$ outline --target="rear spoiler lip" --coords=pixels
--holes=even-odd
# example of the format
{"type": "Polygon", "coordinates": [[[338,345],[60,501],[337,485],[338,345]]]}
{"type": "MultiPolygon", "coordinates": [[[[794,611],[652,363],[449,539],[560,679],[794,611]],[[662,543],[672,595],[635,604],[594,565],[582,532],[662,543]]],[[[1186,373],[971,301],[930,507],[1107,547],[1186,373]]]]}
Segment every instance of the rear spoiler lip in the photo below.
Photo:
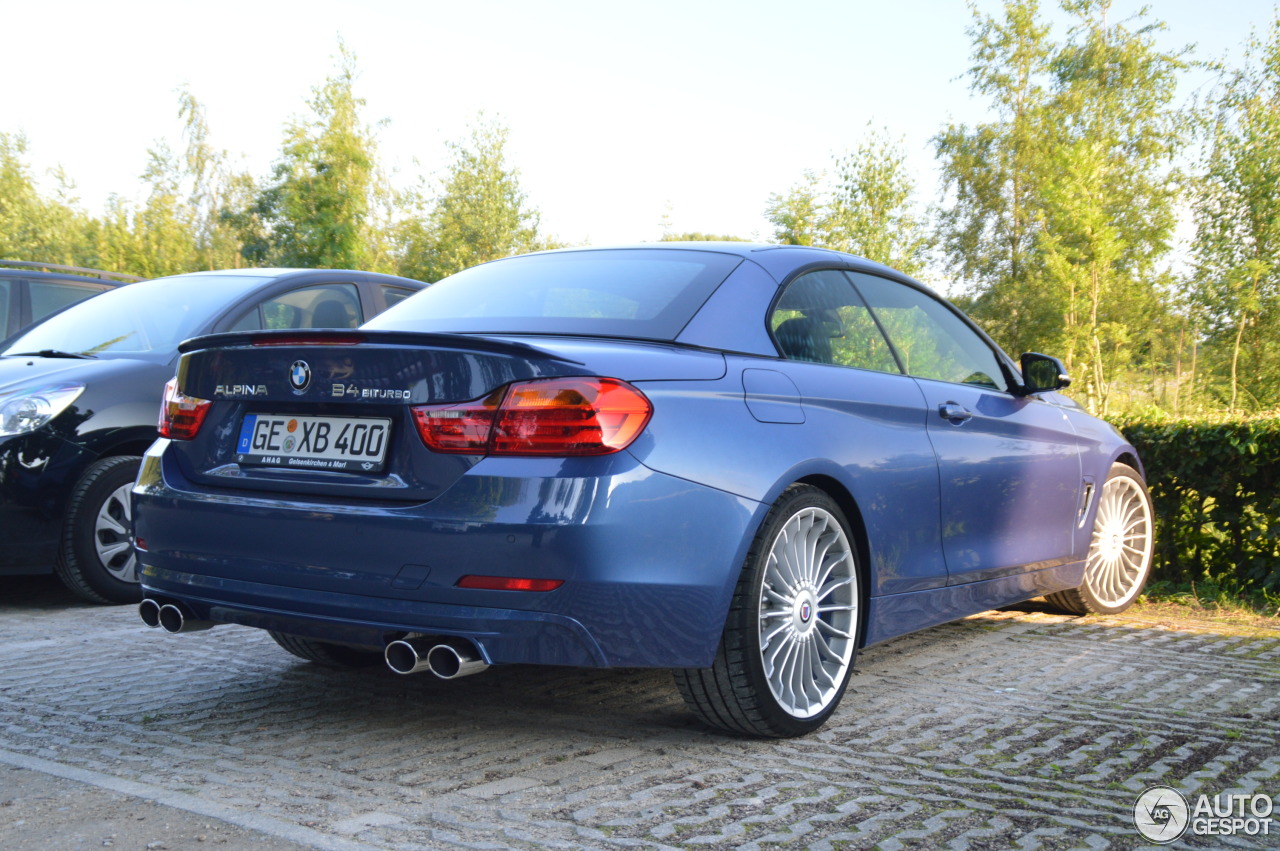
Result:
{"type": "MultiPolygon", "coordinates": [[[[299,343],[300,346],[325,345],[324,338],[330,336],[347,342],[354,337],[360,337],[360,344],[391,345],[443,348],[553,360],[581,366],[580,362],[528,344],[476,335],[432,332],[390,331],[351,329],[331,330],[279,329],[260,331],[214,333],[184,340],[177,349],[182,354],[215,348],[251,347],[257,342],[267,342],[274,337],[295,337],[304,336],[315,342],[299,343]]],[[[351,345],[344,342],[337,345],[351,345]]]]}

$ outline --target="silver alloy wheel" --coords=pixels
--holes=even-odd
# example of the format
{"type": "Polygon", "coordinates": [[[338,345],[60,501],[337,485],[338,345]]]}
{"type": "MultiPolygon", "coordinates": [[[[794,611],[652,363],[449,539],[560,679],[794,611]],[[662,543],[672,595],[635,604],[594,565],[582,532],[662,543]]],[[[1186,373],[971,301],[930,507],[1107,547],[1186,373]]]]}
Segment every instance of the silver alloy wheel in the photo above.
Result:
{"type": "Polygon", "coordinates": [[[95,519],[94,544],[98,558],[108,573],[120,581],[131,583],[138,583],[137,562],[132,535],[130,492],[133,487],[132,483],[120,486],[109,495],[100,508],[95,519]]]}
{"type": "Polygon", "coordinates": [[[1150,504],[1139,483],[1129,476],[1113,476],[1103,484],[1085,572],[1086,585],[1099,602],[1108,607],[1120,607],[1129,603],[1142,587],[1152,557],[1154,539],[1150,504]]]}
{"type": "Polygon", "coordinates": [[[838,518],[820,507],[807,507],[794,514],[779,532],[771,545],[759,599],[759,646],[764,673],[775,701],[794,718],[810,718],[824,711],[839,694],[855,649],[858,600],[857,576],[853,550],[838,518]]]}

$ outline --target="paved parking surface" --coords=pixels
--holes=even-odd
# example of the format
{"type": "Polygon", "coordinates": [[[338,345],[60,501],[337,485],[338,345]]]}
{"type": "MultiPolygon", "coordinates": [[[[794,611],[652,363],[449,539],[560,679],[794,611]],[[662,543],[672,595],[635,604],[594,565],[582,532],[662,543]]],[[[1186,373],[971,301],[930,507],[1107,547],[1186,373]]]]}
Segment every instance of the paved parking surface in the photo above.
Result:
{"type": "MultiPolygon", "coordinates": [[[[101,808],[126,806],[166,824],[169,848],[190,847],[191,840],[227,847],[356,849],[497,848],[1134,848],[1144,844],[1130,820],[1137,793],[1164,782],[1188,794],[1263,793],[1280,799],[1280,639],[1141,628],[1117,621],[1066,618],[1030,607],[979,616],[876,647],[861,656],[852,688],[831,724],[808,738],[778,742],[728,738],[705,730],[687,714],[666,671],[507,668],[452,682],[385,671],[333,672],[295,660],[262,633],[234,626],[176,637],[143,628],[132,608],[82,606],[45,581],[7,580],[0,604],[0,848],[39,847],[51,835],[101,848],[104,842],[86,822],[101,808]],[[68,807],[39,806],[39,796],[70,796],[68,807]]],[[[1275,848],[1274,837],[1183,837],[1180,847],[1275,848]]]]}

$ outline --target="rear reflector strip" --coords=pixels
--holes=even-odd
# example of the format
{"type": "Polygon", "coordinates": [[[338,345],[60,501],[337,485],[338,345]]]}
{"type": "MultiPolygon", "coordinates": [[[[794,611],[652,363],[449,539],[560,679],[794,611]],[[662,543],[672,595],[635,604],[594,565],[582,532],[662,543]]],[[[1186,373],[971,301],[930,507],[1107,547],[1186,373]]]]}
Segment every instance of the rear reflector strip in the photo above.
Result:
{"type": "Polygon", "coordinates": [[[457,587],[463,588],[487,590],[500,590],[542,592],[554,590],[564,584],[564,580],[507,577],[478,575],[467,575],[458,580],[457,587]]]}

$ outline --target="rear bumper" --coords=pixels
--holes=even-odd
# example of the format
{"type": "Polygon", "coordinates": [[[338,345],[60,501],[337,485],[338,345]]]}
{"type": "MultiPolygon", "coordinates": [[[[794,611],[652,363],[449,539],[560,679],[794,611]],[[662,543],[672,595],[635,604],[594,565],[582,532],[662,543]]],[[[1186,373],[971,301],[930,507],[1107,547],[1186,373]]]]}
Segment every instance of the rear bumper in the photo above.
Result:
{"type": "Polygon", "coordinates": [[[593,459],[485,459],[431,503],[402,504],[292,498],[254,492],[209,489],[185,479],[162,439],[147,453],[134,495],[134,512],[145,593],[186,603],[198,617],[375,648],[406,633],[463,636],[475,642],[488,662],[601,666],[706,667],[713,661],[729,603],[753,531],[767,508],[761,504],[650,470],[625,453],[593,459]],[[468,574],[563,579],[565,584],[551,593],[458,589],[457,579],[468,574]]]}

